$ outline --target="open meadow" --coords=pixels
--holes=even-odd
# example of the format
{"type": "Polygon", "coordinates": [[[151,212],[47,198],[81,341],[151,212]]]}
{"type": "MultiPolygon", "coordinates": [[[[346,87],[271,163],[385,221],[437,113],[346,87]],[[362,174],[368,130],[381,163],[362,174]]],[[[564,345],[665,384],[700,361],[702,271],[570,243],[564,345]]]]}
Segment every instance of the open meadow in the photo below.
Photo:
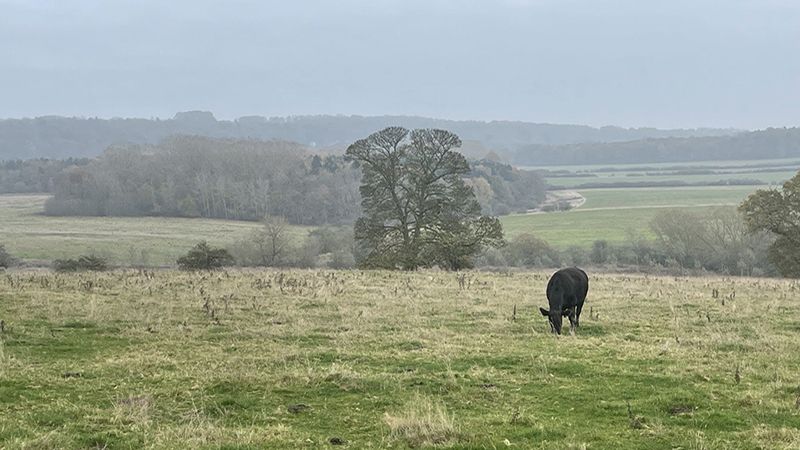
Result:
{"type": "Polygon", "coordinates": [[[698,185],[712,183],[730,184],[730,182],[748,180],[750,185],[778,185],[792,177],[800,167],[800,159],[766,159],[762,160],[738,161],[740,160],[660,163],[576,165],[532,167],[524,167],[533,170],[546,170],[544,174],[549,185],[564,188],[577,188],[587,184],[604,185],[639,183],[682,183],[698,185]]]}
{"type": "MultiPolygon", "coordinates": [[[[53,217],[42,215],[46,195],[0,195],[0,240],[12,254],[24,260],[48,262],[57,258],[67,258],[92,253],[106,257],[113,265],[170,266],[200,240],[207,240],[211,245],[226,246],[248,237],[262,225],[256,222],[205,219],[144,217],[53,217]]],[[[734,207],[758,188],[751,186],[709,186],[699,187],[585,189],[577,191],[587,200],[581,207],[569,211],[543,214],[516,214],[500,217],[506,237],[511,238],[523,233],[531,233],[558,248],[573,246],[589,248],[595,240],[603,239],[613,243],[625,242],[632,236],[653,238],[650,223],[655,214],[665,208],[678,208],[699,211],[712,207],[734,207]]],[[[298,241],[310,231],[311,227],[291,226],[291,233],[298,241]]]]}
{"type": "MultiPolygon", "coordinates": [[[[261,227],[261,223],[253,222],[197,218],[129,217],[55,217],[43,215],[44,204],[49,195],[0,195],[0,243],[5,244],[9,252],[21,259],[48,261],[59,258],[74,258],[80,255],[93,254],[105,257],[113,264],[151,266],[174,265],[177,258],[183,255],[202,239],[215,246],[226,246],[246,238],[261,227]]],[[[305,236],[310,227],[292,226],[291,230],[295,237],[305,236]]]]}
{"type": "Polygon", "coordinates": [[[578,187],[586,184],[647,183],[685,183],[689,184],[720,183],[730,180],[751,180],[758,183],[747,183],[753,184],[778,185],[796,174],[797,169],[761,172],[748,171],[728,173],[677,174],[668,172],[656,172],[652,173],[636,172],[610,172],[593,174],[547,178],[548,184],[559,187],[568,188],[578,187]]]}
{"type": "Polygon", "coordinates": [[[772,188],[795,175],[800,164],[796,159],[754,161],[719,161],[676,163],[628,164],[543,167],[551,174],[559,172],[575,175],[546,177],[547,184],[564,188],[569,186],[585,200],[580,206],[571,210],[554,213],[528,213],[507,215],[501,218],[506,236],[511,237],[524,233],[530,233],[559,249],[575,246],[586,248],[598,239],[617,244],[628,242],[632,238],[654,239],[650,225],[656,214],[666,208],[703,212],[711,208],[734,208],[756,190],[772,188]],[[703,185],[681,186],[574,188],[584,183],[653,183],[657,182],[704,183],[743,178],[758,180],[759,185],[703,185]],[[709,172],[697,174],[692,171],[709,172]]]}
{"type": "Polygon", "coordinates": [[[632,238],[654,239],[650,225],[656,214],[666,209],[679,209],[700,213],[712,208],[734,208],[757,189],[766,187],[746,186],[705,186],[699,187],[618,188],[582,189],[577,191],[586,201],[579,207],[565,212],[514,214],[500,217],[506,236],[511,237],[524,233],[530,233],[561,249],[572,246],[589,248],[595,240],[603,240],[617,244],[627,242],[632,238]]]}
{"type": "Polygon", "coordinates": [[[578,335],[554,337],[536,308],[545,305],[544,291],[549,273],[486,273],[319,271],[236,271],[200,273],[118,271],[104,274],[59,274],[25,270],[0,276],[0,409],[0,448],[398,448],[438,446],[444,448],[642,449],[796,449],[800,441],[800,283],[786,280],[730,278],[674,278],[593,274],[578,335]]]}

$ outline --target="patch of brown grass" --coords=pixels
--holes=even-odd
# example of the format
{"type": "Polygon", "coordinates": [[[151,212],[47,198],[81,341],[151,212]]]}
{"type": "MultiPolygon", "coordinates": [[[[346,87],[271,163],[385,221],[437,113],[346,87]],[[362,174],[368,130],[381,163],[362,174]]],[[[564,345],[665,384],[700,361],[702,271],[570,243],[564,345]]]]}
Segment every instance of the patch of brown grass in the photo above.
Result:
{"type": "Polygon", "coordinates": [[[392,438],[405,440],[408,444],[414,447],[425,445],[440,445],[459,439],[460,433],[453,417],[447,413],[443,405],[428,398],[417,395],[398,411],[393,413],[385,413],[384,420],[390,430],[392,438]]]}

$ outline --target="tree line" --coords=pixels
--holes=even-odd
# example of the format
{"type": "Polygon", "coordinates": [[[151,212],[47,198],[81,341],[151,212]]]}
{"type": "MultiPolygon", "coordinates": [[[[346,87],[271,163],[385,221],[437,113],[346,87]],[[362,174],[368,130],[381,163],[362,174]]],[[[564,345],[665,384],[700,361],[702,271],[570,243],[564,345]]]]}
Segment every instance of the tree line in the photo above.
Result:
{"type": "MultiPolygon", "coordinates": [[[[650,227],[655,239],[631,233],[623,242],[596,241],[587,248],[574,246],[559,250],[532,234],[521,234],[507,239],[506,246],[485,246],[473,261],[475,266],[490,269],[519,268],[554,268],[572,265],[661,273],[690,273],[707,272],[731,275],[800,277],[800,202],[800,173],[779,189],[761,190],[749,197],[739,208],[721,207],[705,211],[663,210],[651,221],[650,227]]],[[[352,225],[318,227],[301,236],[293,232],[284,218],[267,217],[261,228],[226,249],[232,257],[228,262],[239,266],[352,268],[365,255],[355,240],[352,225]]],[[[0,241],[0,268],[16,264],[15,258],[6,251],[0,241]]],[[[69,266],[82,267],[79,258],[69,266]]],[[[53,263],[56,268],[64,266],[64,260],[53,263]]]]}
{"type": "MultiPolygon", "coordinates": [[[[361,212],[359,186],[362,171],[359,162],[346,160],[342,155],[315,155],[299,144],[277,141],[217,139],[193,136],[177,136],[166,139],[157,145],[127,145],[110,147],[99,157],[80,164],[52,163],[63,169],[56,174],[41,172],[40,184],[47,184],[54,196],[46,202],[45,213],[51,215],[203,217],[242,220],[260,220],[266,217],[284,217],[290,224],[315,225],[352,223],[361,212]]],[[[540,175],[490,160],[475,161],[464,177],[476,192],[482,211],[496,215],[535,208],[544,198],[546,186],[540,175]]],[[[4,173],[0,168],[0,181],[4,173]]]]}
{"type": "MultiPolygon", "coordinates": [[[[293,141],[315,148],[342,151],[352,142],[376,130],[395,125],[413,128],[439,128],[453,131],[466,141],[478,141],[484,146],[502,153],[533,143],[553,145],[583,142],[608,142],[672,136],[703,136],[733,134],[733,130],[711,129],[688,129],[662,130],[650,128],[593,127],[578,125],[567,125],[501,121],[457,121],[408,116],[333,116],[329,115],[278,117],[269,118],[258,116],[241,117],[235,120],[217,120],[212,113],[203,111],[180,112],[170,119],[115,118],[111,119],[48,116],[33,118],[0,120],[0,159],[15,159],[37,157],[57,158],[97,156],[109,146],[121,143],[155,144],[172,135],[196,135],[219,138],[293,141]]],[[[469,156],[484,157],[486,152],[469,156]]]]}
{"type": "Polygon", "coordinates": [[[87,158],[69,158],[61,160],[39,158],[35,159],[0,161],[0,193],[12,194],[31,193],[53,193],[55,180],[66,168],[86,166],[91,161],[87,158]]]}
{"type": "Polygon", "coordinates": [[[611,242],[604,240],[595,240],[589,248],[574,246],[563,249],[554,248],[545,241],[528,232],[509,239],[508,245],[498,249],[488,249],[477,261],[478,266],[501,268],[505,267],[550,268],[569,266],[618,268],[626,271],[661,272],[674,273],[687,271],[691,273],[706,272],[739,276],[797,276],[786,270],[786,266],[772,258],[769,250],[775,241],[775,235],[763,232],[751,232],[742,217],[735,209],[723,207],[701,212],[692,212],[679,209],[662,211],[653,218],[650,227],[656,239],[630,233],[623,242],[611,242]]]}
{"type": "Polygon", "coordinates": [[[46,202],[45,213],[51,215],[202,217],[241,220],[259,220],[266,216],[285,216],[291,223],[312,225],[349,222],[358,214],[358,170],[339,156],[317,157],[307,154],[300,144],[275,141],[246,141],[180,136],[167,139],[158,145],[132,145],[112,147],[85,166],[66,169],[54,182],[53,197],[46,202]]]}
{"type": "Polygon", "coordinates": [[[533,144],[519,147],[509,159],[517,165],[569,165],[633,163],[686,162],[691,161],[736,160],[795,158],[800,157],[800,128],[769,128],[769,129],[723,136],[650,138],[621,142],[596,142],[559,145],[533,144]]]}

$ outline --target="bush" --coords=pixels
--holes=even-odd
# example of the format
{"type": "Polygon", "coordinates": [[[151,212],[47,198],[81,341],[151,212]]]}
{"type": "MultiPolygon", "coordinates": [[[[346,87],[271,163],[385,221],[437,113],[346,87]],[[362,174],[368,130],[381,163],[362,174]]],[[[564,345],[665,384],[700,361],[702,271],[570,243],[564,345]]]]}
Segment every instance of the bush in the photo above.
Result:
{"type": "Polygon", "coordinates": [[[7,268],[16,264],[16,259],[9,254],[6,250],[4,245],[0,243],[0,268],[7,268]]]}
{"type": "Polygon", "coordinates": [[[504,258],[509,265],[520,267],[556,267],[561,265],[561,256],[558,251],[553,248],[544,241],[530,234],[524,233],[512,239],[509,245],[503,247],[504,258]]]}
{"type": "Polygon", "coordinates": [[[355,267],[355,258],[353,254],[354,243],[352,227],[322,227],[310,232],[308,241],[305,247],[311,247],[303,254],[308,254],[308,251],[316,251],[317,266],[321,264],[328,268],[337,269],[343,269],[355,267]]]}
{"type": "Polygon", "coordinates": [[[78,271],[78,261],[75,259],[58,259],[53,261],[52,265],[54,270],[58,272],[74,272],[78,271]]]}
{"type": "Polygon", "coordinates": [[[104,258],[94,255],[85,255],[80,257],[77,259],[58,259],[53,261],[53,268],[58,272],[95,271],[104,271],[108,270],[108,263],[104,258]]]}
{"type": "Polygon", "coordinates": [[[234,263],[234,259],[226,249],[222,248],[214,248],[210,246],[203,240],[194,247],[184,256],[179,258],[177,261],[178,266],[184,270],[214,270],[234,263]]]}
{"type": "Polygon", "coordinates": [[[604,264],[608,262],[612,253],[608,242],[604,240],[597,240],[593,242],[592,248],[590,254],[590,258],[592,263],[600,265],[604,264]]]}
{"type": "Polygon", "coordinates": [[[583,266],[588,264],[590,260],[589,254],[587,250],[581,247],[577,246],[570,246],[563,252],[563,256],[565,260],[565,265],[576,266],[583,266]]]}
{"type": "Polygon", "coordinates": [[[482,253],[476,258],[475,263],[476,267],[482,267],[501,268],[511,266],[507,263],[505,248],[498,249],[490,247],[483,249],[482,253]]]}

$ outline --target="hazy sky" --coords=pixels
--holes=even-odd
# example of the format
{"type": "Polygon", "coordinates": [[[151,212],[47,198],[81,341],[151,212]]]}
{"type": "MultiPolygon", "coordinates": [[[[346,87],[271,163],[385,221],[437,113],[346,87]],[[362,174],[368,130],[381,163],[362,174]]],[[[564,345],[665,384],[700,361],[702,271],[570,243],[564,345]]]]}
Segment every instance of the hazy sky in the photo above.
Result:
{"type": "Polygon", "coordinates": [[[800,125],[800,0],[493,0],[362,0],[213,1],[201,0],[0,0],[0,117],[28,117],[51,114],[108,117],[170,117],[177,111],[196,109],[213,111],[220,119],[250,115],[343,114],[410,114],[455,119],[508,119],[540,122],[630,126],[755,128],[800,125]]]}

